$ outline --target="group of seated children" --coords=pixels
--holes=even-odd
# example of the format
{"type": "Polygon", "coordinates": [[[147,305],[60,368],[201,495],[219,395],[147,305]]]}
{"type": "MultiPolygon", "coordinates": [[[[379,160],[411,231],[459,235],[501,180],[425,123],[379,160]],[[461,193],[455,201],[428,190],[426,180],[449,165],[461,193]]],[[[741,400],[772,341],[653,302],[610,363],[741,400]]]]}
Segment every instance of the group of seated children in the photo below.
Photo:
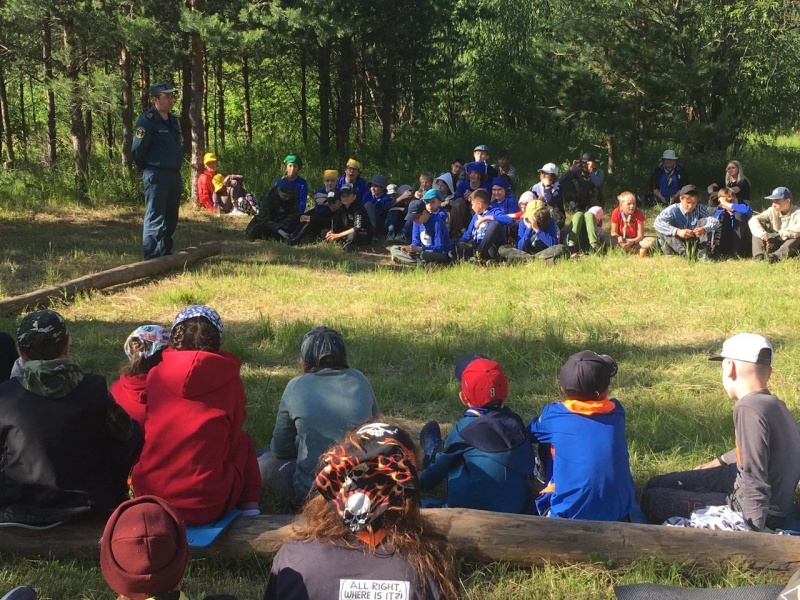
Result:
{"type": "Polygon", "coordinates": [[[549,517],[617,521],[628,519],[635,497],[625,433],[625,413],[619,402],[609,396],[610,381],[617,371],[617,363],[610,356],[584,351],[570,356],[560,371],[559,382],[564,400],[550,404],[526,427],[520,417],[506,406],[508,383],[500,364],[481,355],[467,355],[457,363],[455,375],[461,386],[459,398],[468,409],[443,442],[439,424],[433,420],[423,427],[420,436],[425,465],[419,479],[423,489],[433,490],[442,480],[447,480],[445,507],[461,507],[522,514],[538,514],[549,517]],[[537,444],[538,461],[531,444],[537,444]]]}
{"type": "Polygon", "coordinates": [[[107,514],[128,497],[129,474],[135,496],[156,494],[174,505],[188,525],[206,525],[239,507],[247,514],[259,514],[261,479],[253,442],[243,430],[246,401],[238,357],[221,349],[222,322],[218,314],[207,306],[190,306],[178,313],[169,332],[156,325],[138,327],[124,343],[130,362],[110,391],[103,376],[84,372],[70,357],[70,339],[64,319],[53,310],[38,310],[23,318],[16,332],[19,355],[7,380],[0,384],[0,400],[5,408],[0,425],[4,462],[0,471],[0,500],[4,520],[25,523],[47,523],[107,514]]]}
{"type": "MultiPolygon", "coordinates": [[[[774,262],[800,253],[800,217],[787,188],[779,187],[767,198],[774,205],[752,219],[749,183],[738,161],[729,161],[724,181],[708,186],[709,205],[700,204],[698,188],[687,183],[686,172],[673,150],[666,150],[649,182],[649,198],[665,207],[653,223],[657,235],[645,237],[645,214],[636,206],[642,202],[633,192],[622,192],[612,213],[608,232],[604,229],[603,188],[605,177],[593,152],[587,152],[560,176],[558,167],[550,162],[539,168],[539,182],[516,198],[517,172],[504,150],[495,165],[488,164],[488,147],[479,144],[473,152],[475,161],[467,163],[458,158],[438,177],[423,171],[416,192],[410,186],[390,184],[385,176],[376,174],[368,181],[361,176],[362,164],[350,158],[341,177],[336,169],[323,171],[323,186],[314,192],[312,206],[306,211],[308,186],[298,174],[303,162],[294,154],[285,158],[286,172],[259,202],[260,209],[247,228],[247,239],[272,239],[293,244],[316,240],[335,241],[349,251],[370,244],[380,236],[400,244],[389,248],[392,260],[401,264],[444,265],[460,259],[484,264],[494,261],[521,262],[535,257],[550,263],[561,257],[576,257],[616,247],[645,258],[658,247],[666,255],[676,255],[703,260],[753,257],[774,262]]],[[[212,161],[201,181],[229,182],[215,171],[216,161],[212,161]]]]}

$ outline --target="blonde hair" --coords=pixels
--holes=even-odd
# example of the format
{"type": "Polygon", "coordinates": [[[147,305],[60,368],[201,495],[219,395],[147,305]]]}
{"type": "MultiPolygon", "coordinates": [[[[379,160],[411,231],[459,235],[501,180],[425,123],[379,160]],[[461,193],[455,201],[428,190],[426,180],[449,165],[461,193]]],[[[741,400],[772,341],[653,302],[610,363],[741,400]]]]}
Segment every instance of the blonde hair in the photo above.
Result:
{"type": "Polygon", "coordinates": [[[725,177],[725,183],[734,183],[737,181],[743,181],[747,179],[744,173],[742,165],[739,161],[735,160],[728,160],[725,166],[732,164],[736,166],[738,170],[736,179],[731,179],[726,168],[725,177]]]}
{"type": "Polygon", "coordinates": [[[717,196],[718,198],[731,199],[735,200],[736,199],[736,195],[728,188],[723,188],[718,191],[717,196]]]}
{"type": "Polygon", "coordinates": [[[622,204],[624,202],[628,202],[632,201],[636,202],[636,196],[632,192],[624,191],[617,196],[618,203],[622,204]]]}

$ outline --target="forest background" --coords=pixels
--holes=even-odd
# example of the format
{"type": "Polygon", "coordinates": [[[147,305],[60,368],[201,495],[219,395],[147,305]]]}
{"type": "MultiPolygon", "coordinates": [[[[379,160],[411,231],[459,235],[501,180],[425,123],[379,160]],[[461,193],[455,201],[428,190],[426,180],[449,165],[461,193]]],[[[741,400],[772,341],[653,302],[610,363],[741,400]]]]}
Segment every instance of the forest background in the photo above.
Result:
{"type": "MultiPolygon", "coordinates": [[[[468,159],[475,144],[509,148],[524,188],[534,182],[537,168],[551,160],[563,168],[589,148],[597,152],[608,177],[606,199],[626,187],[640,193],[664,149],[674,148],[699,186],[721,179],[727,159],[742,158],[756,197],[781,184],[800,191],[800,140],[798,2],[762,0],[505,0],[382,0],[251,2],[235,0],[0,0],[0,126],[4,168],[0,173],[0,295],[7,296],[139,259],[143,195],[129,155],[134,122],[149,103],[149,85],[172,81],[179,89],[177,109],[185,136],[187,198],[204,151],[218,152],[224,173],[241,172],[254,192],[262,194],[283,171],[283,156],[298,151],[306,162],[302,173],[316,188],[323,168],[340,167],[351,154],[365,163],[364,175],[381,172],[397,183],[413,183],[421,170],[445,170],[456,156],[468,159]]],[[[733,446],[730,407],[704,357],[733,331],[754,330],[769,336],[779,349],[773,388],[797,414],[800,349],[796,303],[798,261],[773,266],[741,261],[709,265],[616,255],[498,270],[494,280],[467,264],[432,273],[413,270],[398,272],[368,256],[347,257],[324,245],[299,248],[245,242],[241,223],[185,208],[176,237],[176,248],[219,238],[226,244],[223,256],[200,267],[105,293],[86,294],[59,309],[71,323],[78,362],[113,379],[120,369],[122,339],[144,319],[167,324],[182,305],[213,304],[226,318],[226,348],[242,356],[248,396],[248,427],[259,445],[268,443],[280,393],[296,371],[297,343],[308,328],[321,322],[344,331],[354,363],[370,376],[386,416],[404,418],[417,428],[429,418],[452,423],[459,413],[451,367],[459,355],[479,348],[502,362],[515,388],[514,408],[528,420],[558,395],[555,375],[568,354],[588,347],[617,356],[622,368],[615,388],[626,407],[633,473],[639,490],[650,476],[698,464],[733,446]]],[[[613,598],[613,584],[643,581],[702,586],[744,585],[777,578],[730,566],[710,574],[645,558],[632,568],[617,569],[609,563],[535,569],[462,565],[463,598],[613,598]]],[[[96,566],[82,561],[31,561],[3,554],[0,586],[32,583],[45,597],[111,598],[96,566]]],[[[186,588],[190,596],[226,591],[245,599],[261,597],[269,563],[255,558],[249,561],[193,560],[186,588]]],[[[12,332],[16,318],[0,318],[0,328],[12,332]]]]}
{"type": "Polygon", "coordinates": [[[533,173],[545,161],[566,165],[588,148],[599,152],[603,168],[624,187],[641,188],[665,147],[676,149],[698,185],[718,180],[726,159],[755,154],[777,134],[793,131],[798,121],[800,46],[797,42],[798,2],[777,0],[394,0],[290,0],[259,2],[239,0],[5,0],[0,3],[0,126],[5,168],[6,207],[33,202],[141,203],[140,183],[133,173],[130,151],[134,121],[149,104],[149,85],[161,81],[173,82],[179,91],[179,113],[192,183],[207,150],[220,153],[223,172],[246,171],[250,188],[262,194],[282,169],[281,160],[288,151],[299,152],[314,171],[304,173],[316,187],[318,167],[340,166],[350,154],[363,159],[367,176],[376,171],[412,182],[421,169],[445,169],[456,155],[466,158],[478,142],[512,149],[512,162],[533,173]]]}

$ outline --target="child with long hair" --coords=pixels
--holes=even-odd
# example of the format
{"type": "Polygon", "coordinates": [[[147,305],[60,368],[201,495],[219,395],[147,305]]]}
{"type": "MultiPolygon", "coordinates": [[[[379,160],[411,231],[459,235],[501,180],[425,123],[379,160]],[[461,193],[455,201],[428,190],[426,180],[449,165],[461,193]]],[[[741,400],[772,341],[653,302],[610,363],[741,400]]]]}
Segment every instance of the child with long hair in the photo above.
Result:
{"type": "Polygon", "coordinates": [[[146,384],[145,442],[139,460],[131,473],[135,496],[156,494],[173,504],[189,526],[212,523],[235,508],[241,508],[247,514],[257,514],[261,491],[261,479],[252,439],[243,430],[246,400],[243,382],[240,375],[241,361],[233,354],[221,350],[222,321],[218,313],[207,306],[193,305],[182,310],[176,317],[172,326],[170,347],[163,351],[161,362],[149,372],[146,384]]]}
{"type": "Polygon", "coordinates": [[[273,561],[264,599],[295,598],[357,597],[341,595],[349,590],[357,591],[378,581],[382,590],[397,592],[396,597],[411,600],[456,598],[453,559],[443,542],[420,513],[419,486],[415,448],[411,437],[399,427],[382,423],[369,423],[348,434],[340,445],[335,445],[323,455],[315,486],[319,493],[308,500],[286,543],[280,548],[273,561]],[[340,596],[332,595],[331,590],[339,590],[340,596]]]}
{"type": "Polygon", "coordinates": [[[161,362],[163,350],[168,347],[170,339],[169,331],[158,325],[151,324],[140,326],[129,335],[123,347],[129,361],[123,366],[119,378],[110,387],[109,391],[117,403],[134,419],[142,426],[145,419],[145,400],[144,393],[147,376],[150,370],[161,362]]]}

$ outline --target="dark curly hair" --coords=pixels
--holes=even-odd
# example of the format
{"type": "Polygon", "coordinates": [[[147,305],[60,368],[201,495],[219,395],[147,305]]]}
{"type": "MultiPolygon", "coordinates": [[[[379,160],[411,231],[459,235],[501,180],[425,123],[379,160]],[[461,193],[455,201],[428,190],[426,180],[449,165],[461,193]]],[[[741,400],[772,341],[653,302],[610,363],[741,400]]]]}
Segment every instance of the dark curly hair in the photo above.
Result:
{"type": "Polygon", "coordinates": [[[170,343],[171,347],[177,350],[198,350],[210,352],[219,352],[221,345],[221,336],[219,331],[210,320],[202,316],[198,316],[186,320],[174,326],[172,330],[170,343]]]}

